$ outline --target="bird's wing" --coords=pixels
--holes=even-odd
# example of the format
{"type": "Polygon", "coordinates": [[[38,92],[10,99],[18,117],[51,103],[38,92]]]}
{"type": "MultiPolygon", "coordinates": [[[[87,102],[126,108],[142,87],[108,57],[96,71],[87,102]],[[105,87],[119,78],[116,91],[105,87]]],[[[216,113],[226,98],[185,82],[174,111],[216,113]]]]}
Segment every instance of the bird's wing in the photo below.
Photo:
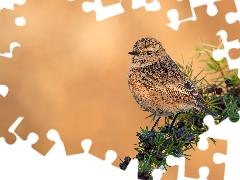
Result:
{"type": "Polygon", "coordinates": [[[173,90],[177,91],[181,94],[190,96],[199,102],[203,104],[204,104],[203,100],[200,97],[196,89],[193,85],[185,76],[174,61],[170,59],[169,61],[169,59],[165,61],[164,60],[158,61],[150,65],[143,67],[138,67],[140,68],[138,72],[138,78],[141,82],[143,84],[147,87],[150,88],[156,88],[161,90],[162,91],[167,91],[169,88],[173,90]]]}

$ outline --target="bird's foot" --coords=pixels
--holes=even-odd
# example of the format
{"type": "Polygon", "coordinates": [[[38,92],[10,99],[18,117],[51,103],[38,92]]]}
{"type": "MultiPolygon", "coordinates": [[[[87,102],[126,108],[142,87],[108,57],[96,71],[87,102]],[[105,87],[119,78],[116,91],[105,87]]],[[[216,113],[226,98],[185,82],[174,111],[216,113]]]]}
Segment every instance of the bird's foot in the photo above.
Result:
{"type": "Polygon", "coordinates": [[[151,131],[153,131],[155,127],[158,123],[161,117],[158,117],[156,121],[151,129],[151,131]]]}

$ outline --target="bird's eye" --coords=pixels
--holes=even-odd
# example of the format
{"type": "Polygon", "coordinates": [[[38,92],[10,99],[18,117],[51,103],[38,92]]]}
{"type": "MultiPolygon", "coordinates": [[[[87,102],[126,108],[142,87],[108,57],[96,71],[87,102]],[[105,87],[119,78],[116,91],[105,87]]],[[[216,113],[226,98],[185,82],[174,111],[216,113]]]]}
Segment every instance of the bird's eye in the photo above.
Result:
{"type": "Polygon", "coordinates": [[[152,51],[147,51],[147,55],[151,55],[152,53],[152,51]]]}

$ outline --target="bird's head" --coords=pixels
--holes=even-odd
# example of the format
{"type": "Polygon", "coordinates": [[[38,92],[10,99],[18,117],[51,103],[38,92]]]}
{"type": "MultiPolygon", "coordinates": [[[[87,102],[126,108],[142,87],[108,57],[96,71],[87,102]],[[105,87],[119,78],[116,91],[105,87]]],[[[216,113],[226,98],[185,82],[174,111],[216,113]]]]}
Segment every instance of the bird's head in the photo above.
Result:
{"type": "Polygon", "coordinates": [[[139,40],[134,44],[132,52],[127,53],[133,56],[132,61],[133,65],[134,64],[142,65],[151,63],[156,61],[160,56],[165,55],[166,52],[161,43],[157,40],[153,38],[149,37],[146,37],[139,40]]]}

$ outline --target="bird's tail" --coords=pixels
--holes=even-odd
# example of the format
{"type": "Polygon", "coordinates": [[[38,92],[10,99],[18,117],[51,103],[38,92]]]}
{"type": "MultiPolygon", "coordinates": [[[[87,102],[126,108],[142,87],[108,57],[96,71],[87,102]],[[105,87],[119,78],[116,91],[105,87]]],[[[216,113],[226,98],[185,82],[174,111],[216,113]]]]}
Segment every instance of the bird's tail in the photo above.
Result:
{"type": "Polygon", "coordinates": [[[200,110],[205,113],[213,116],[214,117],[218,116],[218,114],[209,110],[208,108],[204,107],[204,105],[197,105],[197,106],[199,109],[200,110]]]}

